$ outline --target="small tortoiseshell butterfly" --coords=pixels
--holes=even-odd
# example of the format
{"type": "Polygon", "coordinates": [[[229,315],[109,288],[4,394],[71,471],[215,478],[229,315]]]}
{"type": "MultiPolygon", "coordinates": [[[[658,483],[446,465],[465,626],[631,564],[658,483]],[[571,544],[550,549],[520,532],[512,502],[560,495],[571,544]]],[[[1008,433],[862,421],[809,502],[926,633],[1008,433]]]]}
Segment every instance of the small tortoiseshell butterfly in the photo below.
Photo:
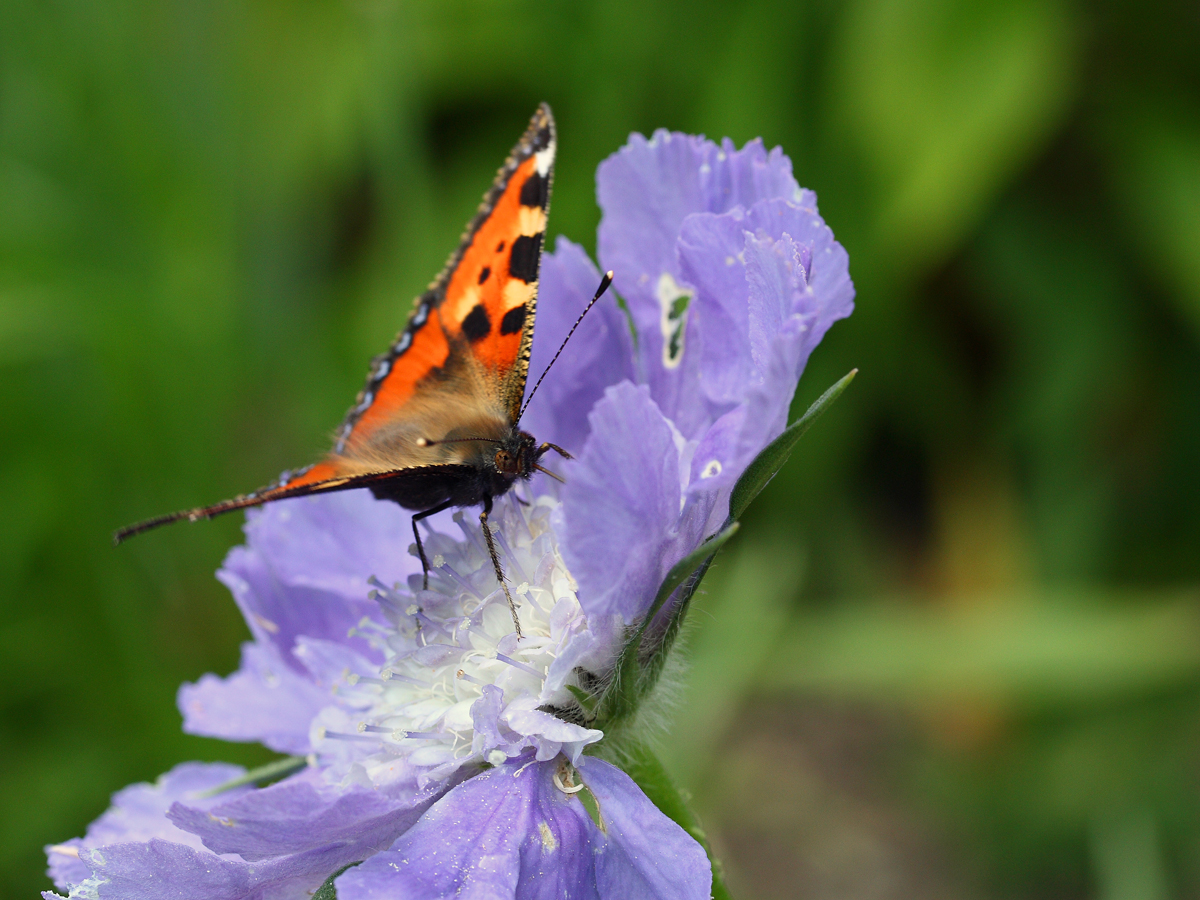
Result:
{"type": "MultiPolygon", "coordinates": [[[[540,444],[519,428],[533,339],[540,259],[548,212],[556,144],[554,122],[548,105],[542,104],[501,169],[446,267],[422,296],[390,350],[375,359],[366,384],[337,433],[335,445],[326,458],[257,491],[209,506],[158,517],[117,531],[114,542],[158,526],[185,519],[193,521],[281,499],[360,488],[416,511],[412,526],[427,585],[429,566],[417,527],[417,521],[449,508],[482,505],[480,519],[495,571],[507,597],[519,635],[520,628],[487,521],[495,499],[536,470],[554,476],[538,463],[550,449],[568,458],[567,451],[551,443],[540,444]]],[[[592,300],[593,305],[612,282],[608,272],[592,300]]]]}

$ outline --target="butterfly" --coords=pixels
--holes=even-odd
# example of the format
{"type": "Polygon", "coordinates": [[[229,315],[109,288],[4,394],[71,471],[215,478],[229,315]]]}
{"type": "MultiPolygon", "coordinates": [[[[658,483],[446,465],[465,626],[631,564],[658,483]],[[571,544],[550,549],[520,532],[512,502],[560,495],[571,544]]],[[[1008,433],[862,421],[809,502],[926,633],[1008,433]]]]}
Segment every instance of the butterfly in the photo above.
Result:
{"type": "MultiPolygon", "coordinates": [[[[406,325],[388,351],[374,359],[366,383],[336,434],[334,447],[323,460],[293,472],[262,489],[214,504],[161,516],[116,531],[113,543],[153,528],[180,520],[194,521],[283,499],[361,488],[412,511],[413,532],[427,590],[429,566],[417,522],[449,508],[483,505],[480,520],[496,575],[504,591],[519,637],[520,626],[488,522],[494,499],[537,471],[556,477],[539,463],[550,450],[570,459],[569,452],[552,443],[540,443],[519,428],[533,340],[541,253],[548,213],[556,147],[555,125],[549,106],[542,104],[505,162],[442,272],[418,299],[406,325]]],[[[612,283],[609,271],[575,326],[612,283]]]]}

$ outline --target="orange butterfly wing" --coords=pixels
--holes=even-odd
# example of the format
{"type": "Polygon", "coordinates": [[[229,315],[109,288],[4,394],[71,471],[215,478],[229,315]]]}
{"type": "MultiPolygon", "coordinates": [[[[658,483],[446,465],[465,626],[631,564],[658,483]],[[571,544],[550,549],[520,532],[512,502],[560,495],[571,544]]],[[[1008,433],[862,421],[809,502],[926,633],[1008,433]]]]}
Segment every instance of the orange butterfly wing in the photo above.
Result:
{"type": "Polygon", "coordinates": [[[554,121],[548,105],[541,105],[499,172],[447,265],[417,302],[407,324],[388,351],[374,360],[366,385],[338,431],[334,448],[327,458],[262,489],[213,505],[163,516],[117,531],[115,541],[168,522],[203,518],[288,497],[370,486],[386,480],[411,482],[417,495],[423,482],[463,471],[465,444],[425,445],[449,437],[499,437],[516,423],[524,394],[535,321],[540,256],[548,211],[556,144],[554,121]]]}
{"type": "Polygon", "coordinates": [[[445,269],[420,298],[407,326],[389,352],[376,359],[371,376],[339,432],[335,454],[368,443],[374,434],[405,414],[405,407],[432,382],[470,361],[475,369],[476,393],[492,394],[481,401],[498,401],[510,424],[517,419],[525,388],[536,310],[539,263],[548,210],[555,149],[554,125],[548,106],[542,105],[505,163],[445,269]]]}

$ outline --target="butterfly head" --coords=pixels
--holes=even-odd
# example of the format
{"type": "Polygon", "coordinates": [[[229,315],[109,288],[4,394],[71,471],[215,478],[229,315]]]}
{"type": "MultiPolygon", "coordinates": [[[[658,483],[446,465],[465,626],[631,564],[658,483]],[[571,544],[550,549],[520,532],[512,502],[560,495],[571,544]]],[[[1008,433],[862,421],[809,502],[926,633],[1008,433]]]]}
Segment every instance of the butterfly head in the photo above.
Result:
{"type": "Polygon", "coordinates": [[[539,461],[548,451],[553,450],[565,458],[572,458],[569,453],[556,445],[549,443],[544,443],[539,446],[533,436],[526,432],[514,429],[508,437],[499,443],[493,458],[497,478],[503,480],[507,489],[517,479],[529,479],[535,470],[546,474],[561,482],[561,477],[541,466],[539,461]]]}
{"type": "Polygon", "coordinates": [[[511,480],[518,478],[529,478],[542,454],[546,451],[537,449],[535,439],[527,432],[514,430],[512,434],[498,445],[494,455],[494,464],[497,473],[511,480]]]}

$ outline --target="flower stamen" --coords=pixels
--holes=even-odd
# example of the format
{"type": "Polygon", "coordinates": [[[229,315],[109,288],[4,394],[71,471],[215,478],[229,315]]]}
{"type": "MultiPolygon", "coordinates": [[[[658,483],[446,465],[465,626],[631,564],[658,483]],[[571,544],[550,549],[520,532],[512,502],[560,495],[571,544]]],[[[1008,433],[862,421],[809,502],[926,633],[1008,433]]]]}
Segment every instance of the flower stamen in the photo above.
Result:
{"type": "Polygon", "coordinates": [[[350,741],[366,741],[374,743],[379,743],[378,738],[371,737],[367,735],[359,734],[350,734],[322,728],[319,731],[319,738],[326,739],[350,741]]]}
{"type": "Polygon", "coordinates": [[[421,772],[420,778],[444,778],[472,759],[496,764],[534,749],[543,759],[562,752],[572,756],[603,735],[582,725],[565,725],[569,738],[547,736],[543,718],[526,716],[527,710],[567,708],[573,700],[560,675],[548,683],[553,667],[571,641],[587,631],[588,624],[549,522],[559,502],[551,497],[538,497],[529,508],[515,505],[496,518],[497,549],[518,587],[513,593],[524,635],[518,644],[503,592],[498,588],[480,598],[478,585],[495,583],[493,566],[477,527],[466,527],[461,513],[454,517],[464,534],[461,538],[430,530],[429,542],[446,558],[443,565],[430,571],[430,590],[413,592],[369,579],[384,618],[372,642],[382,656],[377,674],[346,673],[336,693],[337,706],[328,710],[320,737],[341,741],[346,749],[331,753],[340,765],[361,767],[373,780],[393,777],[396,756],[405,757],[421,772]]]}
{"type": "Polygon", "coordinates": [[[456,674],[456,677],[460,680],[466,681],[481,686],[485,686],[490,682],[486,682],[471,675],[466,673],[463,669],[459,669],[456,674]]]}
{"type": "Polygon", "coordinates": [[[545,673],[539,671],[504,654],[497,652],[495,656],[497,660],[505,663],[513,667],[539,678],[544,678],[545,673]]]}

